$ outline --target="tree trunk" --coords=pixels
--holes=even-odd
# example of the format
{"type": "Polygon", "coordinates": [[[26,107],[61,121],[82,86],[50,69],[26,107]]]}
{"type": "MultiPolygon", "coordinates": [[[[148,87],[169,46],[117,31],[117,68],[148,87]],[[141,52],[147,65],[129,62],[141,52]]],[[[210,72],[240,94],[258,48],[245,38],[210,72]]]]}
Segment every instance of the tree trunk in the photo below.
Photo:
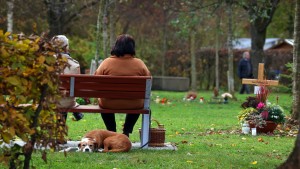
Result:
{"type": "Polygon", "coordinates": [[[13,12],[14,4],[14,0],[8,0],[7,3],[8,10],[7,11],[7,32],[8,32],[12,33],[13,31],[13,12]]]}
{"type": "Polygon", "coordinates": [[[219,19],[222,18],[218,15],[220,15],[218,11],[217,13],[217,17],[216,22],[217,27],[216,28],[216,51],[215,55],[216,53],[215,58],[215,85],[217,90],[219,90],[219,45],[220,41],[219,43],[220,28],[220,24],[221,20],[219,19]]]}
{"type": "Polygon", "coordinates": [[[234,82],[233,65],[233,38],[232,21],[232,3],[231,1],[227,3],[228,23],[228,57],[228,90],[233,96],[234,94],[234,82]]]}
{"type": "Polygon", "coordinates": [[[292,118],[296,120],[297,118],[300,122],[300,57],[299,59],[300,51],[300,13],[299,15],[300,9],[300,0],[297,0],[296,8],[295,13],[295,19],[294,24],[295,22],[294,31],[294,37],[293,64],[293,105],[292,118]]]}
{"type": "Polygon", "coordinates": [[[102,29],[101,30],[102,23],[101,25],[102,21],[102,17],[103,19],[102,14],[103,6],[103,2],[102,0],[99,4],[99,9],[97,18],[96,35],[96,47],[95,60],[94,65],[91,66],[91,71],[93,71],[92,74],[93,74],[95,70],[96,70],[99,65],[98,66],[98,61],[100,57],[100,52],[101,44],[100,46],[101,37],[101,33],[100,33],[102,29]]]}
{"type": "Polygon", "coordinates": [[[108,33],[107,29],[108,23],[108,12],[109,0],[105,0],[104,3],[102,14],[103,14],[102,23],[102,37],[103,42],[102,46],[103,48],[103,52],[104,58],[108,57],[108,49],[107,51],[108,43],[108,33]]]}
{"type": "Polygon", "coordinates": [[[63,34],[64,24],[63,25],[65,19],[64,14],[65,7],[67,2],[64,1],[66,0],[60,0],[59,2],[55,2],[58,0],[53,0],[45,1],[45,0],[43,1],[47,4],[48,22],[50,29],[48,36],[51,37],[55,35],[63,34]]]}
{"type": "Polygon", "coordinates": [[[298,133],[295,143],[295,148],[294,146],[293,150],[286,161],[277,168],[280,169],[299,169],[300,163],[300,131],[299,129],[298,133]]]}
{"type": "MultiPolygon", "coordinates": [[[[299,57],[300,53],[300,0],[296,0],[295,20],[294,33],[294,45],[293,66],[293,117],[296,119],[300,120],[299,116],[300,112],[300,61],[299,57]]],[[[277,168],[284,169],[298,169],[300,165],[300,131],[299,129],[295,144],[295,146],[292,152],[289,156],[287,160],[280,166],[277,168]]]]}
{"type": "Polygon", "coordinates": [[[250,27],[251,41],[251,50],[250,54],[251,58],[251,62],[253,67],[253,74],[256,79],[257,77],[258,73],[258,67],[259,63],[264,63],[266,68],[269,65],[266,63],[265,62],[264,55],[263,47],[264,47],[266,36],[266,29],[262,30],[260,30],[260,26],[259,25],[255,23],[251,23],[250,27]]]}
{"type": "Polygon", "coordinates": [[[295,19],[295,33],[294,42],[293,69],[293,109],[292,118],[294,119],[298,119],[300,122],[300,55],[300,31],[300,13],[299,15],[300,9],[299,10],[300,7],[299,0],[297,0],[297,5],[295,19]]]}
{"type": "Polygon", "coordinates": [[[116,30],[115,32],[116,28],[115,30],[116,26],[116,1],[113,1],[111,4],[109,12],[110,19],[109,23],[110,29],[110,50],[113,47],[116,39],[116,30]]]}
{"type": "Polygon", "coordinates": [[[192,91],[197,91],[197,79],[196,68],[196,64],[195,47],[195,40],[196,36],[194,31],[191,31],[190,34],[190,46],[191,62],[191,87],[192,91]]]}
{"type": "MultiPolygon", "coordinates": [[[[161,65],[162,63],[161,68],[161,76],[165,76],[165,57],[167,50],[167,27],[166,23],[167,25],[166,20],[166,12],[164,9],[164,19],[165,19],[163,23],[163,31],[162,29],[163,33],[163,50],[162,48],[163,52],[162,50],[161,65]]],[[[164,81],[164,78],[163,79],[164,81]]]]}
{"type": "MultiPolygon", "coordinates": [[[[34,148],[34,146],[36,142],[37,137],[37,133],[33,133],[30,137],[30,141],[25,144],[23,148],[25,158],[24,160],[24,164],[23,169],[30,169],[30,163],[32,155],[34,148]]],[[[48,85],[44,85],[41,89],[41,93],[40,98],[37,109],[35,111],[31,125],[31,128],[35,130],[37,130],[38,124],[39,126],[38,121],[40,114],[43,109],[44,101],[45,103],[45,98],[47,94],[48,85]]]]}
{"type": "Polygon", "coordinates": [[[257,78],[258,68],[258,63],[262,63],[261,62],[265,63],[266,71],[270,64],[269,61],[265,60],[263,49],[265,43],[267,28],[268,26],[271,22],[276,9],[279,2],[279,0],[270,0],[259,2],[260,1],[250,0],[252,1],[248,1],[247,6],[244,6],[248,13],[250,22],[251,45],[251,53],[250,51],[252,66],[253,64],[253,73],[256,78],[257,78]],[[262,15],[264,13],[269,16],[262,15]]]}

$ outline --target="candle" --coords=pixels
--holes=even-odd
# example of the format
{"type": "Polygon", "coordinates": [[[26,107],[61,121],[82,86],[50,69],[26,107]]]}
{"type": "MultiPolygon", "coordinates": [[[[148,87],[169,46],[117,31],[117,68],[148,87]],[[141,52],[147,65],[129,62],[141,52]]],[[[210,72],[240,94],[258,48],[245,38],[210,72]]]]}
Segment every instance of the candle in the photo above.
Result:
{"type": "Polygon", "coordinates": [[[256,132],[256,128],[251,128],[252,134],[254,136],[258,135],[257,134],[256,132]]]}

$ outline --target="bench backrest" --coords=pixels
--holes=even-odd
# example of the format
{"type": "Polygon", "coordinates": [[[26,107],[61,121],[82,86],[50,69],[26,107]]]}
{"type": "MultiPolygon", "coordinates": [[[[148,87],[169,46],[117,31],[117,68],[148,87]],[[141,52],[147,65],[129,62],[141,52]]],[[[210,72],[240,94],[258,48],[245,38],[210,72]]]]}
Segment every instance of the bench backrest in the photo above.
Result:
{"type": "Polygon", "coordinates": [[[67,91],[68,96],[79,97],[100,98],[123,99],[150,99],[152,82],[152,76],[119,76],[97,75],[86,75],[64,74],[60,75],[61,83],[61,88],[67,91]]]}

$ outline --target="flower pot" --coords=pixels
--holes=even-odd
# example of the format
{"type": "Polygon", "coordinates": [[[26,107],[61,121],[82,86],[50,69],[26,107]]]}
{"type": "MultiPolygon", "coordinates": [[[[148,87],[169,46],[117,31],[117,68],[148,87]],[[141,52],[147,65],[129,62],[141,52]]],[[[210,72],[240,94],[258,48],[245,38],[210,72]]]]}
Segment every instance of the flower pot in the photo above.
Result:
{"type": "MultiPolygon", "coordinates": [[[[256,127],[257,131],[257,133],[273,133],[273,132],[276,128],[277,127],[277,123],[276,123],[272,121],[266,121],[266,124],[261,126],[262,127],[257,126],[259,127],[256,127]]],[[[249,121],[250,128],[255,128],[255,123],[254,123],[251,121],[249,121]]]]}

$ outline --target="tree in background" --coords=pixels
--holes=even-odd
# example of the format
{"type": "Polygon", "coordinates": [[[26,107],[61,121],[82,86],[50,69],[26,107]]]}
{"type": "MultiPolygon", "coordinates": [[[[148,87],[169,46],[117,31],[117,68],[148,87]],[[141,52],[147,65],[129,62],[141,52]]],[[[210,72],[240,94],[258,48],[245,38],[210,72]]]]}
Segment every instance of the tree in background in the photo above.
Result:
{"type": "Polygon", "coordinates": [[[219,83],[220,79],[219,64],[220,64],[219,59],[220,40],[221,31],[220,27],[221,21],[221,11],[219,8],[216,12],[216,31],[215,35],[216,33],[215,50],[215,84],[216,82],[215,86],[218,91],[219,91],[220,85],[220,81],[219,83]]]}
{"type": "Polygon", "coordinates": [[[265,67],[268,67],[269,63],[265,60],[263,48],[264,46],[266,37],[267,29],[269,25],[272,21],[275,11],[279,3],[279,0],[268,0],[262,1],[252,0],[246,1],[242,0],[244,1],[238,1],[248,13],[249,17],[250,24],[251,44],[251,58],[253,66],[253,72],[255,77],[257,77],[257,73],[254,72],[258,72],[258,63],[262,63],[261,62],[265,63],[265,67]]]}
{"type": "MultiPolygon", "coordinates": [[[[115,0],[115,12],[113,12],[116,21],[111,21],[111,13],[108,12],[109,29],[108,30],[110,39],[114,39],[111,33],[115,31],[115,35],[124,33],[128,33],[134,36],[137,44],[137,56],[145,61],[150,70],[154,76],[164,75],[167,76],[179,76],[190,77],[190,62],[184,62],[191,59],[190,55],[186,54],[190,49],[190,41],[179,36],[174,36],[178,30],[169,22],[177,19],[180,13],[178,10],[182,3],[186,4],[192,3],[196,10],[209,4],[225,2],[224,0],[199,0],[195,1],[177,0],[133,0],[127,1],[115,0]],[[179,55],[170,54],[175,52],[179,55]]],[[[88,64],[95,56],[96,46],[96,26],[98,10],[100,0],[70,1],[72,0],[45,0],[41,1],[31,0],[14,0],[14,23],[13,32],[23,32],[26,34],[30,34],[34,32],[37,34],[46,31],[50,28],[47,18],[48,7],[45,2],[54,3],[65,2],[63,13],[65,18],[63,33],[69,37],[71,45],[71,52],[75,59],[80,60],[77,56],[83,58],[88,64]],[[81,39],[81,43],[77,43],[73,39],[81,39]],[[84,41],[87,47],[81,47],[84,41]]],[[[197,31],[195,44],[196,52],[195,54],[197,62],[196,66],[197,72],[197,82],[201,89],[210,89],[215,86],[215,82],[214,77],[216,66],[210,62],[215,62],[214,57],[206,55],[201,57],[200,52],[208,48],[214,48],[216,43],[215,32],[216,19],[221,19],[220,26],[220,48],[219,52],[220,56],[220,64],[219,71],[221,90],[227,86],[226,71],[228,62],[222,59],[226,43],[226,36],[222,31],[227,30],[227,15],[221,15],[218,17],[210,15],[214,12],[213,8],[199,15],[203,23],[196,26],[197,31]]],[[[287,24],[288,18],[294,10],[291,10],[292,0],[286,0],[279,3],[280,10],[276,10],[275,17],[272,21],[273,26],[268,26],[268,36],[274,37],[274,35],[282,37],[290,37],[287,30],[291,24],[287,24]]],[[[233,8],[233,37],[250,37],[250,23],[247,18],[247,11],[234,5],[233,8]]],[[[0,29],[7,30],[7,9],[6,0],[0,0],[0,29]]],[[[100,52],[102,57],[102,48],[101,46],[100,52]]],[[[225,14],[225,6],[222,12],[225,14]]],[[[234,84],[239,86],[239,83],[234,84]]]]}
{"type": "Polygon", "coordinates": [[[292,118],[300,121],[300,1],[298,0],[296,2],[295,18],[294,34],[294,41],[293,60],[293,73],[292,71],[293,77],[293,86],[292,90],[293,94],[293,101],[292,118]]]}
{"type": "Polygon", "coordinates": [[[97,0],[89,1],[86,3],[75,3],[71,0],[43,0],[43,1],[47,8],[47,18],[49,26],[49,37],[56,35],[62,34],[66,34],[67,30],[70,29],[70,23],[78,18],[84,10],[93,6],[97,4],[100,0],[97,0]]]}
{"type": "Polygon", "coordinates": [[[7,11],[7,32],[13,32],[13,12],[14,4],[14,0],[8,0],[7,3],[8,10],[7,11]]]}
{"type": "Polygon", "coordinates": [[[273,17],[272,21],[268,27],[267,36],[268,37],[274,37],[286,39],[293,39],[294,29],[294,17],[295,17],[294,13],[295,8],[295,4],[294,0],[281,0],[277,7],[276,11],[273,17]]]}
{"type": "MultiPolygon", "coordinates": [[[[300,120],[300,71],[300,0],[296,0],[295,20],[294,31],[294,45],[293,66],[293,115],[296,120],[297,118],[299,122],[300,120]]],[[[295,142],[295,146],[292,152],[289,156],[287,160],[278,168],[283,169],[298,169],[300,165],[300,130],[298,130],[298,135],[295,142]]]]}
{"type": "Polygon", "coordinates": [[[181,4],[179,16],[173,23],[174,26],[178,28],[178,35],[183,39],[187,39],[188,43],[189,43],[190,65],[191,89],[193,91],[197,91],[197,79],[196,60],[196,55],[195,57],[196,49],[196,42],[197,26],[201,24],[201,23],[200,10],[195,10],[195,4],[193,3],[199,3],[197,2],[191,3],[193,2],[182,2],[181,4]]]}
{"type": "Polygon", "coordinates": [[[232,13],[233,15],[232,9],[233,1],[231,0],[227,0],[226,3],[227,7],[228,23],[228,30],[227,39],[228,48],[227,46],[228,52],[228,72],[227,76],[228,80],[228,90],[234,97],[234,83],[233,60],[233,32],[232,25],[233,27],[232,18],[232,13]]]}

